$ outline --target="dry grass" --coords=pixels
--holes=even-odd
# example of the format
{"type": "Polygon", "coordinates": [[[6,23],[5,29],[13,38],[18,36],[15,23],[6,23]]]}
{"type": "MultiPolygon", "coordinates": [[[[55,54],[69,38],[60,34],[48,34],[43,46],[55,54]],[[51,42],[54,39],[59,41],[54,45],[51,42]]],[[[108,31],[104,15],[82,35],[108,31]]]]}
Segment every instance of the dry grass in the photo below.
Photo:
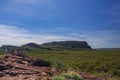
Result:
{"type": "Polygon", "coordinates": [[[5,58],[4,55],[0,55],[0,60],[4,59],[5,58]]]}

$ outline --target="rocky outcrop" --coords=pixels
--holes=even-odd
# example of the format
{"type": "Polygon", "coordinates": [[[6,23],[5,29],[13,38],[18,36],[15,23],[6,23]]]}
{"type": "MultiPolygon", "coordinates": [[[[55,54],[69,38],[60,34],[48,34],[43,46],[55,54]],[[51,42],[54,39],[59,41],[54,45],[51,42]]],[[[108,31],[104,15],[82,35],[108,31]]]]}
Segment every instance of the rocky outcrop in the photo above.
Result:
{"type": "Polygon", "coordinates": [[[71,48],[75,49],[73,48],[78,48],[91,49],[91,48],[86,41],[60,41],[56,42],[53,42],[45,43],[42,45],[51,46],[57,46],[55,47],[59,46],[64,47],[71,48]]]}
{"type": "Polygon", "coordinates": [[[41,80],[42,78],[46,78],[46,80],[51,80],[51,77],[54,75],[59,74],[59,71],[55,69],[49,67],[47,66],[51,66],[50,65],[51,64],[43,60],[38,60],[31,58],[27,57],[23,60],[21,57],[17,56],[13,56],[9,54],[4,56],[5,58],[2,60],[0,60],[0,80],[41,80]],[[37,64],[34,62],[38,62],[42,63],[41,62],[43,63],[40,65],[37,63],[37,64]],[[50,64],[48,65],[44,65],[46,64],[50,64]]]}

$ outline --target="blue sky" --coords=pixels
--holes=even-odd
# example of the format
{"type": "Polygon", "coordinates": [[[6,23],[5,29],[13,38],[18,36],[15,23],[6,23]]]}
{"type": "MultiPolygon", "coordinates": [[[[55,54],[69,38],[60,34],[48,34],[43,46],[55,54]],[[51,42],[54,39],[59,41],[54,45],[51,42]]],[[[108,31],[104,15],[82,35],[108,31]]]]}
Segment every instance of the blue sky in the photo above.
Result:
{"type": "Polygon", "coordinates": [[[0,0],[0,46],[4,44],[7,45],[16,45],[18,46],[27,43],[32,42],[41,43],[53,41],[68,40],[79,40],[86,41],[94,48],[111,47],[109,48],[116,47],[120,47],[120,0],[0,0]]]}

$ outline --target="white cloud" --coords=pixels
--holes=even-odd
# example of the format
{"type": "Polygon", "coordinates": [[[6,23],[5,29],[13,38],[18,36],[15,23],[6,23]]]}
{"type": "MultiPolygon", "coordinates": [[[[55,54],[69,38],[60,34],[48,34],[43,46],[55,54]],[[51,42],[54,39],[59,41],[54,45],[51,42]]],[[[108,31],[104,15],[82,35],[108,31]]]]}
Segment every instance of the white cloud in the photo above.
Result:
{"type": "Polygon", "coordinates": [[[37,34],[29,33],[31,32],[25,29],[22,29],[19,27],[7,25],[0,25],[0,46],[3,45],[15,45],[19,46],[26,43],[33,42],[40,43],[52,41],[67,40],[77,40],[77,39],[70,37],[56,35],[44,34],[37,34]]]}
{"type": "Polygon", "coordinates": [[[69,35],[72,36],[86,41],[94,48],[109,48],[120,47],[120,37],[119,36],[120,32],[119,31],[115,31],[113,30],[114,31],[105,30],[103,31],[98,31],[90,32],[86,32],[79,34],[81,33],[73,33],[69,35]]]}
{"type": "Polygon", "coordinates": [[[44,34],[36,33],[36,34],[29,31],[29,30],[21,28],[16,26],[4,25],[0,25],[0,46],[3,45],[14,45],[19,46],[30,42],[34,42],[39,44],[41,43],[55,41],[73,40],[87,41],[90,46],[91,44],[92,48],[110,47],[120,47],[120,40],[119,35],[120,33],[115,31],[100,31],[94,32],[80,33],[82,34],[78,33],[73,33],[64,35],[60,34],[62,35],[55,34],[57,35],[53,34],[49,34],[49,32],[45,34],[44,32],[44,34]]]}

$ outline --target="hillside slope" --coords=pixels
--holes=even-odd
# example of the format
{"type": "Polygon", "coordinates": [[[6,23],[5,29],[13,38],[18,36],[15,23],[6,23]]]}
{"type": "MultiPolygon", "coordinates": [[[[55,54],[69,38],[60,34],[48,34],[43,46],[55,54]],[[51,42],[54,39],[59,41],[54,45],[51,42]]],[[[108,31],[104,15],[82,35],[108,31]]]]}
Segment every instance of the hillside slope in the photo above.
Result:
{"type": "Polygon", "coordinates": [[[5,45],[4,44],[1,48],[0,46],[0,53],[6,52],[5,51],[5,49],[12,50],[13,48],[15,52],[16,49],[20,49],[19,50],[24,52],[27,53],[49,53],[51,51],[56,51],[71,50],[80,50],[84,49],[82,50],[86,49],[84,50],[88,49],[92,49],[91,46],[90,47],[86,41],[60,41],[58,42],[52,42],[40,44],[34,43],[29,43],[19,46],[5,45]]]}

